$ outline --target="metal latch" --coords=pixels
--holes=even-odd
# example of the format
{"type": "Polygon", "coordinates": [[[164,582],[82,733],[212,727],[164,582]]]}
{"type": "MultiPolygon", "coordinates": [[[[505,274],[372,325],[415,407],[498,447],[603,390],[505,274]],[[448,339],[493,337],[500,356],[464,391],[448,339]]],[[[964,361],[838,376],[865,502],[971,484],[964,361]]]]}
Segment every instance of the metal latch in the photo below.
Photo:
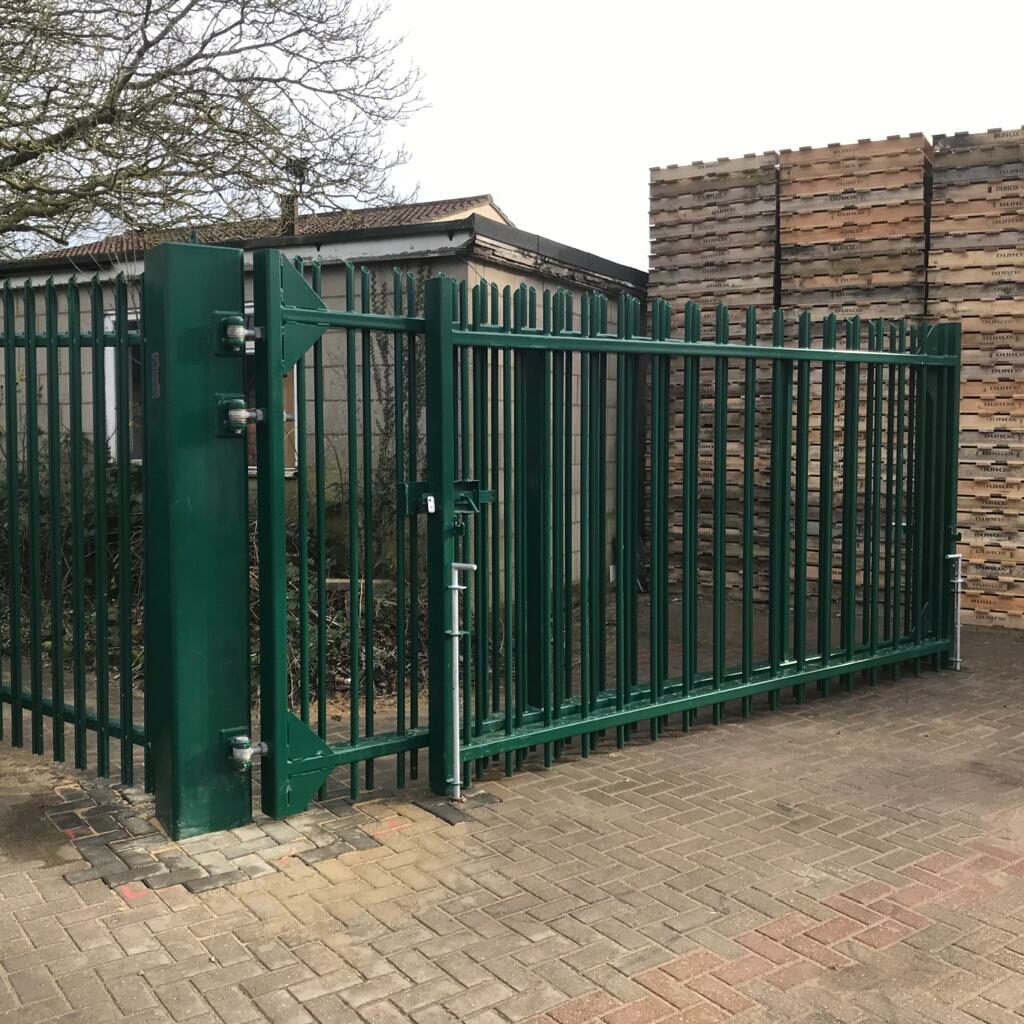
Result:
{"type": "MultiPolygon", "coordinates": [[[[426,482],[420,481],[404,481],[399,483],[399,511],[405,516],[413,516],[425,513],[434,514],[437,508],[436,495],[429,493],[426,482]]],[[[483,505],[494,503],[497,497],[494,489],[483,489],[478,480],[461,480],[455,482],[455,510],[456,514],[479,513],[483,505]]]]}

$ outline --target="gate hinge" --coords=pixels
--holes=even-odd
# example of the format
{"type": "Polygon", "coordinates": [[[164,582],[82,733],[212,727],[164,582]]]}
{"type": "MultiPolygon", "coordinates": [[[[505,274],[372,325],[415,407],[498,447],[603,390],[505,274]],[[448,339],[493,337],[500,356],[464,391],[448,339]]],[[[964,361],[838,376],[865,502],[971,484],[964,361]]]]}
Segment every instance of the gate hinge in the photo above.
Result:
{"type": "Polygon", "coordinates": [[[237,395],[225,395],[217,394],[218,422],[218,434],[222,436],[240,436],[244,435],[249,424],[262,422],[264,418],[263,409],[248,408],[244,397],[237,395]]]}
{"type": "Polygon", "coordinates": [[[262,338],[262,329],[253,327],[246,327],[244,316],[234,314],[222,317],[220,341],[223,350],[228,353],[245,354],[247,342],[253,342],[262,338]]]}
{"type": "MultiPolygon", "coordinates": [[[[483,489],[478,480],[455,481],[455,513],[480,513],[482,505],[496,502],[496,491],[489,489],[483,489]]],[[[429,512],[428,499],[434,496],[425,481],[401,481],[398,488],[399,511],[402,515],[413,516],[429,512]]]]}

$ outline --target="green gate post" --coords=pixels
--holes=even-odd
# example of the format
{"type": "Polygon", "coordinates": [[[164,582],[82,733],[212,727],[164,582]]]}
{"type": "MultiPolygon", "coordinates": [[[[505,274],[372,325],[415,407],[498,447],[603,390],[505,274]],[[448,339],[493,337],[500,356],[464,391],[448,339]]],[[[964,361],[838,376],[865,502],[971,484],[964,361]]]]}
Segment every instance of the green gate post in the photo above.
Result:
{"type": "Polygon", "coordinates": [[[939,417],[940,425],[945,428],[943,460],[944,466],[943,484],[945,491],[943,495],[944,513],[941,578],[944,598],[940,625],[942,636],[950,641],[950,649],[941,657],[943,667],[949,667],[951,660],[955,610],[951,579],[950,558],[956,554],[960,536],[958,526],[958,501],[959,426],[962,332],[961,323],[950,323],[941,326],[941,354],[957,357],[957,364],[944,369],[945,384],[942,394],[943,405],[939,417]]]}
{"type": "Polygon", "coordinates": [[[162,244],[146,255],[144,285],[145,496],[146,632],[145,688],[158,818],[174,839],[240,826],[251,821],[251,778],[231,765],[230,737],[250,734],[248,536],[248,494],[246,441],[225,431],[223,401],[244,398],[242,357],[224,343],[224,318],[243,313],[243,267],[241,250],[182,244],[162,244]]]}
{"type": "Polygon", "coordinates": [[[431,790],[439,794],[449,794],[456,776],[455,753],[453,739],[454,716],[458,713],[452,690],[453,652],[451,632],[453,628],[450,587],[452,563],[455,559],[455,401],[453,379],[453,330],[450,280],[436,276],[427,282],[425,293],[425,338],[427,477],[429,492],[434,502],[434,512],[427,514],[429,697],[429,777],[431,790]]]}

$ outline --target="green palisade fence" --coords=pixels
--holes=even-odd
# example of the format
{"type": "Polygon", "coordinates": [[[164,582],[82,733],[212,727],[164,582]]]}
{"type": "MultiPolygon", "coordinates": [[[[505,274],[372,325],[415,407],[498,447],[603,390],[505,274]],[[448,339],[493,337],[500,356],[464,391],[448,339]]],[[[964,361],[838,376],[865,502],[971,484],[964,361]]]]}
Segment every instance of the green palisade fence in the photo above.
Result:
{"type": "Polygon", "coordinates": [[[11,744],[133,783],[146,744],[141,683],[142,567],[141,418],[133,375],[141,349],[134,284],[120,276],[110,281],[2,285],[3,435],[0,452],[5,463],[2,492],[3,543],[0,547],[0,632],[3,654],[0,688],[0,735],[8,729],[11,744]]]}
{"type": "Polygon", "coordinates": [[[3,288],[3,562],[0,566],[0,727],[12,744],[156,788],[158,812],[174,836],[242,823],[250,817],[249,738],[265,813],[283,817],[320,797],[357,799],[370,789],[425,785],[442,794],[496,772],[664,734],[793,699],[949,662],[954,618],[947,557],[955,551],[960,326],[776,314],[767,329],[754,310],[670,310],[665,302],[510,287],[290,262],[274,249],[254,253],[251,307],[245,307],[240,250],[160,245],[147,259],[145,298],[133,281],[3,288]],[[143,661],[142,566],[149,566],[145,644],[155,656],[143,661]],[[142,666],[151,714],[144,728],[142,666]]]}

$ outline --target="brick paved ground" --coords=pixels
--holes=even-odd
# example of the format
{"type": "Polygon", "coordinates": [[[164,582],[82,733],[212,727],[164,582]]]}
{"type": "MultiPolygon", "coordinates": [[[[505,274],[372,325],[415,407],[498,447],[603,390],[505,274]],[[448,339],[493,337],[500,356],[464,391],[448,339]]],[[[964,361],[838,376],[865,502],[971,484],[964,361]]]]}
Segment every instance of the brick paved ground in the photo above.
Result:
{"type": "Polygon", "coordinates": [[[975,631],[965,637],[971,671],[908,679],[728,724],[484,784],[493,802],[469,802],[466,822],[453,826],[409,802],[366,802],[346,828],[360,828],[374,843],[310,862],[282,851],[274,871],[206,892],[129,882],[111,890],[100,878],[70,884],[89,865],[44,814],[72,776],[24,753],[0,752],[0,1021],[248,1022],[515,1022],[637,1024],[735,1022],[1021,1024],[1024,1007],[1024,716],[1021,706],[1024,636],[975,631]]]}

